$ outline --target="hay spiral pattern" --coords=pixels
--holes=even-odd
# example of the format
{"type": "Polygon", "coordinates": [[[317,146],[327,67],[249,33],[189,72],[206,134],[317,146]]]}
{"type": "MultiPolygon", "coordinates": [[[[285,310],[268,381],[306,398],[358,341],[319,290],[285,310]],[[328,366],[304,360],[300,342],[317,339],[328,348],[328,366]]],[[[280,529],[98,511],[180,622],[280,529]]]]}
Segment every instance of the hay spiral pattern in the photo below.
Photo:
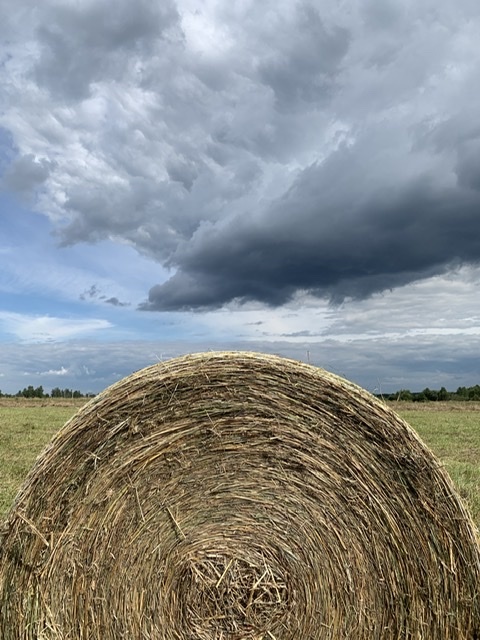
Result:
{"type": "Polygon", "coordinates": [[[65,425],[36,463],[3,526],[0,554],[0,637],[5,640],[281,640],[480,639],[479,550],[472,523],[444,470],[406,423],[366,392],[338,377],[305,364],[266,355],[238,352],[191,355],[147,368],[114,385],[86,405],[65,425]]]}

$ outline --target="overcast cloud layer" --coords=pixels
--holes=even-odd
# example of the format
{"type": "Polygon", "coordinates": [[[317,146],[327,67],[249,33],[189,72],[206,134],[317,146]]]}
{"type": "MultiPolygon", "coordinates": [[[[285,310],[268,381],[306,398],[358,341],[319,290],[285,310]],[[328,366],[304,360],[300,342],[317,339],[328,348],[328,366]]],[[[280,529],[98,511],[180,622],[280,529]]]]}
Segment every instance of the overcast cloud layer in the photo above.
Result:
{"type": "Polygon", "coordinates": [[[0,83],[0,130],[2,184],[50,219],[63,246],[109,239],[126,243],[169,270],[165,281],[145,283],[145,310],[214,309],[234,300],[262,302],[276,306],[306,293],[328,299],[358,298],[480,261],[480,5],[472,0],[361,0],[357,2],[276,0],[232,2],[117,0],[114,11],[107,0],[16,2],[0,1],[0,83]]]}

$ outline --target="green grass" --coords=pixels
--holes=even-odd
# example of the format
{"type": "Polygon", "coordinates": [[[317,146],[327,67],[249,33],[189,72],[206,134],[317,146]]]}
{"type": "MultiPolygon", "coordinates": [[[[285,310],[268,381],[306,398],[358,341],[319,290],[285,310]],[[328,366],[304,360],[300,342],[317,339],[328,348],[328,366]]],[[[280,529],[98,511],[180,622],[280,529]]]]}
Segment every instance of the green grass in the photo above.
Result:
{"type": "MultiPolygon", "coordinates": [[[[399,403],[393,407],[419,434],[424,441],[444,464],[479,528],[480,524],[480,412],[478,404],[432,403],[419,406],[399,403]]],[[[31,400],[21,402],[4,400],[0,407],[0,519],[10,506],[18,489],[24,480],[35,459],[54,434],[78,409],[83,402],[54,404],[31,400]]]]}

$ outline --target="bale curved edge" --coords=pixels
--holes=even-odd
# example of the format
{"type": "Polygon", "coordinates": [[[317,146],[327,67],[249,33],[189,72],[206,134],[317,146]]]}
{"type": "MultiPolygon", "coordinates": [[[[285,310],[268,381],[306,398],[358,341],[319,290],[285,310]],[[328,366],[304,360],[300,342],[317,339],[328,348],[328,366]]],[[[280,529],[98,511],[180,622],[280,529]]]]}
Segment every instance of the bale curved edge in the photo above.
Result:
{"type": "Polygon", "coordinates": [[[116,640],[121,638],[160,640],[426,640],[471,640],[480,638],[480,554],[473,524],[445,471],[408,425],[373,396],[345,380],[313,366],[273,356],[244,352],[221,352],[192,355],[157,364],[123,379],[86,404],[60,431],[34,465],[3,526],[0,541],[0,637],[4,640],[116,640]]]}

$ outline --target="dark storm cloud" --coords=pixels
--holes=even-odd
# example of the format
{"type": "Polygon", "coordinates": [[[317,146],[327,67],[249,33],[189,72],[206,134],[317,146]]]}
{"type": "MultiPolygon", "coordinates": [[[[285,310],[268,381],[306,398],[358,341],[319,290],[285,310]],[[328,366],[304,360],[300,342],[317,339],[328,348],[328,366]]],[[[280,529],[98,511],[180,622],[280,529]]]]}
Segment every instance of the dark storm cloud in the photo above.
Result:
{"type": "Polygon", "coordinates": [[[306,170],[283,198],[272,205],[263,217],[251,216],[235,219],[226,225],[205,227],[177,251],[175,258],[178,271],[169,281],[150,290],[148,308],[164,310],[219,306],[234,299],[242,301],[259,300],[271,305],[284,304],[299,290],[338,301],[346,297],[362,298],[370,294],[443,272],[448,268],[464,263],[474,263],[480,261],[480,194],[471,187],[434,185],[428,175],[412,179],[409,184],[393,186],[385,193],[380,190],[357,197],[353,183],[368,177],[353,150],[342,150],[331,156],[329,160],[306,170]]]}
{"type": "Polygon", "coordinates": [[[171,278],[152,287],[144,310],[214,309],[234,300],[280,305],[302,292],[335,300],[364,296],[443,272],[457,265],[479,262],[480,178],[480,7],[472,1],[361,0],[348,6],[335,0],[267,0],[261,3],[197,3],[181,0],[163,3],[119,1],[114,8],[107,2],[60,3],[48,0],[29,10],[13,4],[0,31],[12,34],[0,49],[0,126],[10,133],[19,157],[9,160],[3,187],[37,193],[39,209],[51,218],[62,246],[108,239],[125,243],[170,270],[171,278]]]}

